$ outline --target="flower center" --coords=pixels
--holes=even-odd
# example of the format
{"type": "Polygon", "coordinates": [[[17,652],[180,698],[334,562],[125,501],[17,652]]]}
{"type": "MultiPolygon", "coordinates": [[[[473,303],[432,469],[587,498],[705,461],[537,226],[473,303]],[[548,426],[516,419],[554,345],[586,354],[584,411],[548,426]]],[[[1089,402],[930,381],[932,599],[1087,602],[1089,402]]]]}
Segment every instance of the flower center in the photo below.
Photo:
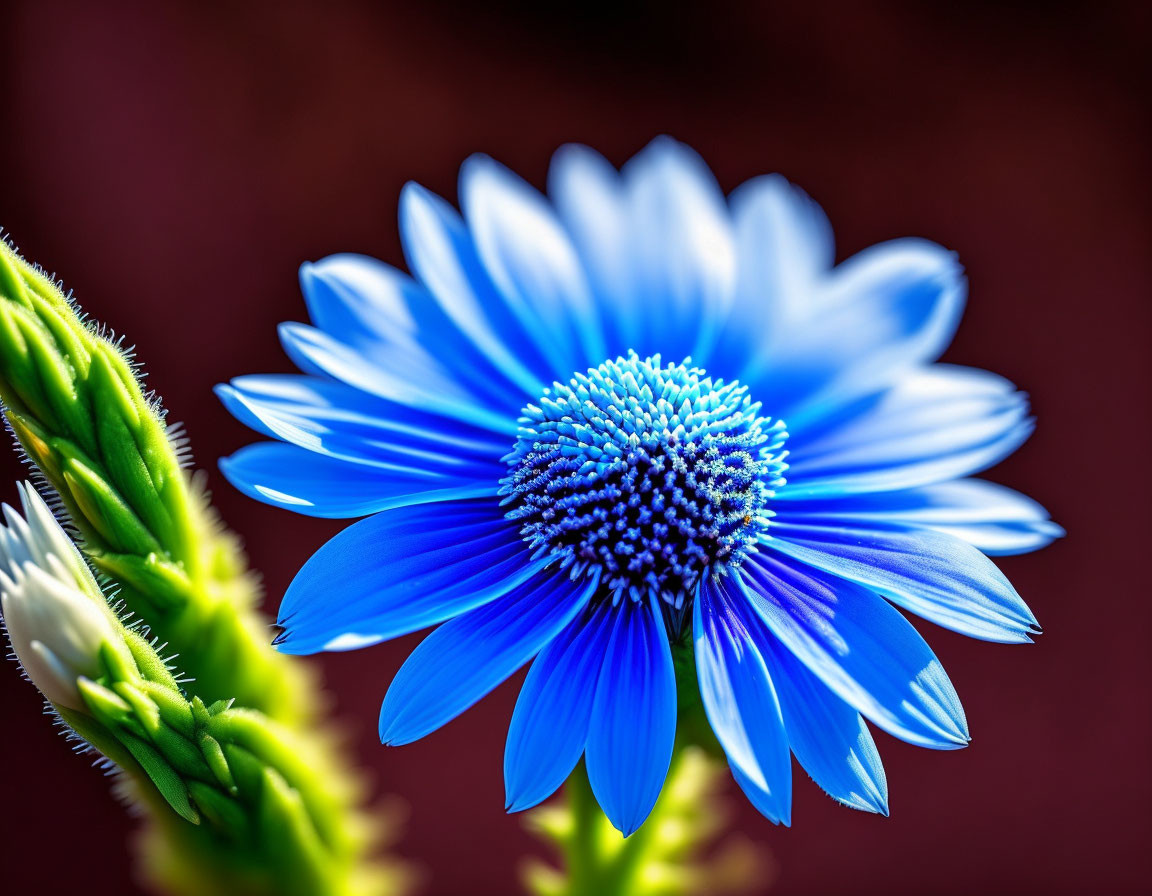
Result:
{"type": "Polygon", "coordinates": [[[710,378],[688,360],[662,367],[659,354],[642,360],[632,352],[545,390],[539,402],[524,409],[518,440],[506,458],[510,472],[500,481],[508,518],[522,524],[522,533],[532,550],[550,553],[575,575],[597,571],[613,601],[656,593],[673,613],[689,606],[703,574],[739,564],[752,549],[772,514],[766,504],[783,481],[785,424],[759,415],[760,405],[751,401],[744,386],[710,378]]]}

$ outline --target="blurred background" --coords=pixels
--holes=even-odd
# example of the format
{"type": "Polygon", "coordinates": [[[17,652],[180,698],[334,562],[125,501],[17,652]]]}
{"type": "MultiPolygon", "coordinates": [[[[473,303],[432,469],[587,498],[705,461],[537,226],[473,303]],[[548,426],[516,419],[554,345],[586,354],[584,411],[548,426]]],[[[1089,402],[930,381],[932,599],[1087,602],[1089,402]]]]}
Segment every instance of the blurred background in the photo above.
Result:
{"type": "MultiPolygon", "coordinates": [[[[0,223],[26,256],[62,276],[87,310],[134,341],[174,420],[185,421],[224,518],[243,535],[273,611],[296,568],[342,524],[302,518],[240,497],[219,477],[214,460],[254,438],[216,403],[210,387],[238,373],[290,370],[276,343],[275,324],[305,315],[295,276],[298,263],[337,251],[362,251],[401,264],[395,209],[400,186],[411,178],[454,200],[456,167],[472,151],[486,151],[542,187],[551,150],[567,140],[590,143],[619,165],[657,133],[670,133],[699,149],[727,190],[763,171],[781,171],[824,205],[837,232],[840,258],[892,236],[925,235],[958,251],[970,274],[970,308],[946,360],[994,369],[1032,393],[1040,428],[1029,443],[990,475],[1045,502],[1070,537],[1043,552],[1001,563],[1048,632],[1032,647],[996,647],[922,625],[964,699],[975,742],[959,754],[919,750],[878,734],[893,798],[890,820],[839,808],[798,771],[793,829],[776,829],[732,793],[739,826],[776,868],[759,891],[781,894],[1139,893],[1149,888],[1152,781],[1149,523],[1152,192],[1149,188],[1149,6],[1141,3],[859,3],[821,10],[812,5],[629,3],[475,5],[434,0],[423,3],[7,3],[0,35],[0,223]]],[[[510,683],[463,717],[416,745],[384,750],[374,734],[379,699],[416,636],[369,650],[320,658],[354,747],[382,793],[397,793],[412,809],[400,850],[423,867],[429,895],[517,893],[517,862],[542,848],[502,811],[502,747],[518,684],[510,683]]],[[[124,852],[131,821],[40,713],[39,697],[10,664],[0,668],[1,890],[135,894],[124,852]]],[[[4,452],[0,498],[12,502],[20,466],[4,452]]]]}

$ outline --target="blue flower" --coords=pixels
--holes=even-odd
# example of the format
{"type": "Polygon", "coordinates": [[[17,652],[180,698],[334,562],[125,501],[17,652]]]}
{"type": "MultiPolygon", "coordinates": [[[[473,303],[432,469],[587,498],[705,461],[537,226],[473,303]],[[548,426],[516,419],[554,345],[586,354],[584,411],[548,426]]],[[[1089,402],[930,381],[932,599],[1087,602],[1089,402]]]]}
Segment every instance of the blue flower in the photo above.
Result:
{"type": "Polygon", "coordinates": [[[791,804],[790,752],[832,798],[858,809],[887,814],[886,779],[866,720],[907,742],[937,749],[964,747],[970,736],[957,693],[930,648],[896,607],[971,637],[1016,644],[1038,631],[1035,617],[987,555],[1033,551],[1062,533],[1039,505],[1010,489],[968,477],[1012,453],[1032,431],[1026,397],[1000,376],[934,362],[951,338],[965,301],[965,280],[953,253],[918,238],[885,242],[834,266],[831,231],[819,207],[777,175],[753,179],[725,198],[704,163],[688,148],[661,137],[618,172],[586,147],[564,146],[553,159],[546,198],[489,157],[473,156],[461,169],[462,213],[414,183],[401,193],[400,226],[410,275],[368,257],[341,254],[301,268],[311,325],[285,323],[279,335],[301,375],[242,376],[218,391],[237,418],[273,439],[246,447],[221,463],[228,480],[256,499],[318,517],[365,517],[328,542],[303,566],[282,602],[276,644],[290,654],[353,649],[438,625],[401,667],[383,700],[379,736],[388,745],[413,742],[454,718],[531,660],[509,729],[505,761],[508,808],[520,811],[550,796],[584,756],[593,791],[613,824],[627,835],[644,821],[661,790],[675,743],[677,701],[674,651],[694,652],[700,700],[737,781],[764,816],[788,824],[791,804]]]}

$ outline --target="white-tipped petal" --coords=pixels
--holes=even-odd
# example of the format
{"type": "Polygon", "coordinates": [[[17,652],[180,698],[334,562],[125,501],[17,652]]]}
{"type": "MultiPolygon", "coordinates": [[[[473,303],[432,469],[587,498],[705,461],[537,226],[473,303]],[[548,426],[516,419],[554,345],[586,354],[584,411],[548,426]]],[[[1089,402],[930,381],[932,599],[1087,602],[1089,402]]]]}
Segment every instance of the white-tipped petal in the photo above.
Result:
{"type": "Polygon", "coordinates": [[[23,514],[6,504],[1,507],[6,525],[0,524],[0,571],[8,572],[9,578],[15,578],[13,571],[28,563],[43,569],[48,569],[50,556],[55,556],[64,568],[66,577],[71,579],[83,590],[103,601],[102,594],[82,556],[44,501],[29,482],[17,483],[23,514]]]}
{"type": "Polygon", "coordinates": [[[29,678],[54,705],[75,709],[84,708],[77,686],[78,677],[95,677],[101,672],[100,646],[119,642],[115,618],[79,552],[39,496],[29,485],[20,488],[25,518],[6,505],[2,508],[7,526],[0,526],[0,605],[11,646],[29,678]]]}
{"type": "Polygon", "coordinates": [[[80,677],[95,677],[101,670],[100,649],[104,643],[116,643],[117,633],[109,612],[70,579],[63,564],[50,554],[48,572],[27,562],[15,572],[17,576],[6,575],[0,600],[5,623],[12,646],[26,673],[49,701],[57,705],[75,709],[84,708],[75,682],[80,677]]]}

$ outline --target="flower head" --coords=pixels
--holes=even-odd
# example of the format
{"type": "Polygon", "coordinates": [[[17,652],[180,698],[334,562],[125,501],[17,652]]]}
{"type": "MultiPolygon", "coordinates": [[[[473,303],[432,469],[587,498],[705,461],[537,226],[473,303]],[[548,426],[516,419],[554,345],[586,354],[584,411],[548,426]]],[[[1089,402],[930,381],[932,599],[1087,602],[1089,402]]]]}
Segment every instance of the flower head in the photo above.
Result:
{"type": "Polygon", "coordinates": [[[616,603],[623,595],[638,601],[653,593],[673,610],[682,610],[704,572],[737,566],[767,528],[767,501],[782,482],[781,447],[786,436],[781,423],[765,420],[739,383],[712,382],[701,370],[682,363],[661,366],[659,356],[641,360],[633,354],[575,376],[570,383],[545,389],[538,405],[527,406],[502,486],[507,519],[519,522],[528,545],[548,552],[573,574],[595,573],[616,603]]]}
{"type": "Polygon", "coordinates": [[[673,747],[677,708],[673,650],[693,652],[703,709],[738,782],[764,815],[788,824],[791,801],[790,751],[825,791],[846,805],[886,814],[888,790],[867,721],[909,742],[945,750],[966,745],[969,733],[957,695],[931,650],[896,607],[971,636],[1000,642],[1028,642],[1036,619],[987,555],[1035,550],[1061,533],[1037,504],[1009,489],[968,477],[1011,453],[1031,432],[1026,399],[1003,379],[979,370],[932,364],[952,337],[966,289],[954,254],[923,240],[884,243],[834,266],[830,229],[818,206],[778,176],[757,178],[725,198],[702,161],[683,145],[660,138],[618,172],[588,148],[564,147],[553,160],[547,198],[487,157],[473,157],[461,171],[462,216],[441,199],[410,183],[401,195],[401,230],[411,275],[366,257],[342,254],[302,267],[301,278],[313,325],[284,324],[280,337],[303,375],[240,377],[218,391],[234,415],[274,440],[247,447],[221,463],[231,482],[260,500],[319,517],[365,517],[325,545],[299,572],[281,605],[279,648],[298,653],[356,648],[439,624],[397,673],[381,708],[382,741],[405,744],[437,729],[532,660],[511,724],[504,763],[509,809],[525,809],[552,794],[584,755],[592,788],[611,821],[627,835],[643,822],[661,789],[673,747]]]}
{"type": "Polygon", "coordinates": [[[119,643],[115,621],[100,589],[78,551],[31,485],[19,485],[23,517],[7,504],[2,507],[7,526],[0,525],[0,597],[6,629],[14,651],[28,677],[53,705],[73,709],[84,707],[77,684],[80,677],[94,677],[102,671],[101,648],[119,643]]]}

